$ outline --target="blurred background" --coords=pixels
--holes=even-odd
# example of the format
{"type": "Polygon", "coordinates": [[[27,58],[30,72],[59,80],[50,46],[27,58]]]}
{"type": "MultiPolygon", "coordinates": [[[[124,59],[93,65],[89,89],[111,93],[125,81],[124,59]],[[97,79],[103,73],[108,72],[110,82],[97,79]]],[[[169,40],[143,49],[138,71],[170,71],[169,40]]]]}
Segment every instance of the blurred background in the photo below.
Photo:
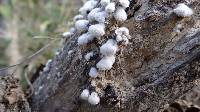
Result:
{"type": "MultiPolygon", "coordinates": [[[[41,48],[50,42],[53,39],[41,38],[33,38],[38,37],[47,36],[51,38],[61,38],[59,35],[68,30],[73,24],[72,19],[74,15],[78,13],[78,9],[82,4],[83,1],[79,0],[0,0],[0,68],[16,64],[23,60],[24,58],[29,56],[33,54],[41,48]]],[[[35,59],[28,64],[29,68],[29,73],[33,73],[37,71],[38,67],[45,64],[47,60],[52,58],[55,54],[56,50],[62,46],[62,41],[58,41],[52,45],[49,49],[47,49],[35,59]]],[[[19,65],[16,71],[15,70],[15,75],[19,75],[17,77],[23,76],[24,72],[23,68],[24,64],[20,66],[19,65]]],[[[0,71],[0,75],[4,75],[13,73],[13,68],[8,71],[0,71]]]]}

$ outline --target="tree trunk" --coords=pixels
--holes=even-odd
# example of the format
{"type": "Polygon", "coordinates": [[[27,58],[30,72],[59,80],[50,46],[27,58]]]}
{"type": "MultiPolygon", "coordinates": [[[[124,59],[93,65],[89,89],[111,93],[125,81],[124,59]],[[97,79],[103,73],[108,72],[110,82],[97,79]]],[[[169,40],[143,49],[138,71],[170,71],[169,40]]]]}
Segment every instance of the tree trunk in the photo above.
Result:
{"type": "Polygon", "coordinates": [[[92,79],[87,75],[91,67],[95,65],[100,59],[100,54],[96,58],[89,62],[85,61],[82,57],[89,51],[93,49],[98,50],[99,44],[92,43],[84,48],[77,45],[77,39],[80,34],[78,32],[66,41],[63,48],[50,65],[50,70],[47,72],[43,72],[36,80],[33,85],[35,91],[32,100],[31,106],[34,111],[49,112],[107,112],[111,111],[138,112],[155,112],[162,111],[176,100],[181,99],[188,100],[183,97],[199,86],[200,70],[200,0],[137,0],[130,3],[130,7],[126,10],[128,14],[128,19],[126,22],[122,23],[111,21],[110,22],[106,30],[105,40],[111,36],[111,31],[113,26],[124,26],[128,28],[131,36],[130,43],[126,46],[121,48],[122,50],[118,52],[114,66],[111,70],[105,71],[100,71],[98,78],[92,79]],[[101,96],[100,104],[93,106],[84,101],[79,98],[81,91],[88,87],[91,91],[95,90],[101,96]],[[177,7],[177,3],[187,2],[194,11],[193,17],[181,18],[172,13],[173,8],[177,7]],[[73,53],[67,53],[72,49],[73,53]]]}
{"type": "Polygon", "coordinates": [[[3,78],[1,75],[0,80],[0,112],[31,112],[31,110],[28,103],[22,90],[19,84],[19,81],[14,78],[10,76],[5,76],[7,77],[3,76],[3,78]]]}

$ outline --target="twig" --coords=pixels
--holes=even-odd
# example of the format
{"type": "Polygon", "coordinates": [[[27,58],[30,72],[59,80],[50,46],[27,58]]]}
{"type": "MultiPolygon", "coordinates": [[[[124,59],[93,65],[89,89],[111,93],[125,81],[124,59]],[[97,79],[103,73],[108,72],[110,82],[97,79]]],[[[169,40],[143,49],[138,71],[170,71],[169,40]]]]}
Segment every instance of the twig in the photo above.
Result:
{"type": "Polygon", "coordinates": [[[0,68],[0,71],[6,70],[10,68],[12,68],[27,62],[28,63],[29,62],[34,58],[41,53],[46,49],[53,43],[58,40],[60,39],[56,39],[54,40],[53,40],[49,43],[36,52],[32,55],[28,57],[27,57],[20,62],[16,64],[2,68],[0,68]]]}

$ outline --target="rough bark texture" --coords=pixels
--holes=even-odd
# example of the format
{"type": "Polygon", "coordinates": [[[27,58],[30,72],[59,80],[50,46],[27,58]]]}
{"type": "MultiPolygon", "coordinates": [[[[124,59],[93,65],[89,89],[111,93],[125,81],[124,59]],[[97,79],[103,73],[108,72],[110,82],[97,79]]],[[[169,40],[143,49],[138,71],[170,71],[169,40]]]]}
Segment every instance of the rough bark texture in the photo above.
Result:
{"type": "Polygon", "coordinates": [[[127,11],[129,15],[129,19],[123,23],[118,23],[110,22],[106,33],[101,42],[97,41],[85,47],[79,47],[77,44],[77,39],[80,34],[76,34],[66,42],[59,55],[54,58],[49,71],[41,74],[34,83],[35,93],[32,98],[32,109],[36,111],[47,112],[108,112],[112,111],[137,112],[154,112],[163,111],[171,105],[175,100],[182,99],[189,101],[185,96],[189,94],[193,89],[198,87],[200,83],[199,79],[200,77],[200,18],[200,0],[139,0],[136,2],[132,2],[130,7],[127,11]],[[92,49],[98,49],[99,44],[111,37],[112,27],[118,25],[128,27],[131,35],[130,45],[121,48],[123,49],[117,55],[117,59],[112,70],[100,72],[99,77],[93,80],[92,83],[88,75],[89,69],[93,66],[100,60],[99,56],[91,61],[87,62],[81,58],[84,54],[92,49]],[[101,97],[100,105],[92,106],[85,102],[80,100],[79,97],[81,90],[87,88],[97,91],[101,97]],[[183,2],[188,3],[195,13],[192,17],[184,18],[180,18],[171,12],[176,5],[183,2]],[[75,51],[70,54],[67,53],[71,50],[75,51]]]}
{"type": "Polygon", "coordinates": [[[10,76],[6,77],[0,77],[0,112],[31,112],[31,110],[22,90],[19,84],[19,81],[10,76]]]}

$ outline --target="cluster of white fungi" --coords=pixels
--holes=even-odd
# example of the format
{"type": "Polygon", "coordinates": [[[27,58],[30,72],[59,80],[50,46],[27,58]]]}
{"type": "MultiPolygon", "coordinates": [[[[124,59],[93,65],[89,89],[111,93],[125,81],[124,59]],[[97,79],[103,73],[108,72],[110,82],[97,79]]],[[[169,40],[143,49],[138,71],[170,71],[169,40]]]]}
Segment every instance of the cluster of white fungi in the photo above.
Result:
{"type": "MultiPolygon", "coordinates": [[[[106,30],[106,23],[110,18],[114,18],[117,21],[122,22],[126,20],[127,20],[127,14],[125,10],[125,9],[129,7],[131,1],[127,0],[89,0],[85,2],[85,3],[79,10],[80,14],[75,16],[74,19],[75,24],[75,28],[71,28],[69,32],[65,32],[63,33],[63,37],[67,38],[71,36],[72,36],[75,31],[81,33],[81,34],[77,41],[79,46],[83,46],[89,44],[96,38],[101,39],[106,39],[102,37],[106,34],[105,28],[106,30]]],[[[92,78],[96,78],[98,75],[98,71],[103,70],[101,71],[110,70],[115,62],[116,54],[119,50],[118,44],[121,43],[124,45],[128,45],[130,39],[129,30],[125,27],[116,27],[114,33],[115,31],[115,37],[111,37],[111,38],[107,40],[99,46],[99,50],[101,55],[101,60],[94,65],[94,66],[90,68],[90,70],[87,74],[92,78]]],[[[90,93],[89,89],[83,89],[80,98],[89,102],[90,104],[95,105],[99,104],[100,100],[98,93],[94,91],[90,93]]],[[[176,7],[173,11],[177,16],[183,17],[187,17],[192,15],[193,13],[192,9],[191,9],[186,5],[182,3],[176,7]]],[[[88,61],[94,56],[94,51],[89,51],[84,57],[85,60],[88,61]]],[[[51,60],[49,60],[44,69],[44,71],[48,71],[49,69],[49,63],[51,63],[51,60]]]]}
{"type": "MultiPolygon", "coordinates": [[[[117,21],[122,22],[126,20],[127,20],[127,14],[125,10],[125,9],[129,7],[130,1],[128,0],[88,0],[79,10],[80,14],[74,17],[75,27],[77,31],[77,32],[82,33],[78,39],[77,41],[79,46],[83,46],[91,43],[95,38],[99,39],[103,39],[103,37],[106,33],[105,28],[106,30],[107,24],[106,23],[110,18],[114,18],[117,21]]],[[[115,62],[116,54],[119,50],[118,43],[123,43],[121,44],[127,45],[129,41],[128,41],[130,37],[129,32],[129,30],[125,27],[117,27],[115,30],[115,38],[111,38],[109,39],[100,46],[99,45],[99,49],[101,56],[101,60],[92,67],[91,67],[89,72],[88,75],[92,78],[96,78],[98,75],[98,71],[101,70],[110,70],[115,62]]],[[[91,92],[91,95],[89,89],[84,89],[79,97],[83,100],[87,100],[90,104],[95,105],[97,105],[100,101],[100,97],[99,97],[97,92],[91,92]]],[[[94,51],[89,51],[84,57],[86,61],[90,61],[90,60],[94,55],[94,51]]],[[[70,35],[70,32],[66,34],[70,35]]]]}

